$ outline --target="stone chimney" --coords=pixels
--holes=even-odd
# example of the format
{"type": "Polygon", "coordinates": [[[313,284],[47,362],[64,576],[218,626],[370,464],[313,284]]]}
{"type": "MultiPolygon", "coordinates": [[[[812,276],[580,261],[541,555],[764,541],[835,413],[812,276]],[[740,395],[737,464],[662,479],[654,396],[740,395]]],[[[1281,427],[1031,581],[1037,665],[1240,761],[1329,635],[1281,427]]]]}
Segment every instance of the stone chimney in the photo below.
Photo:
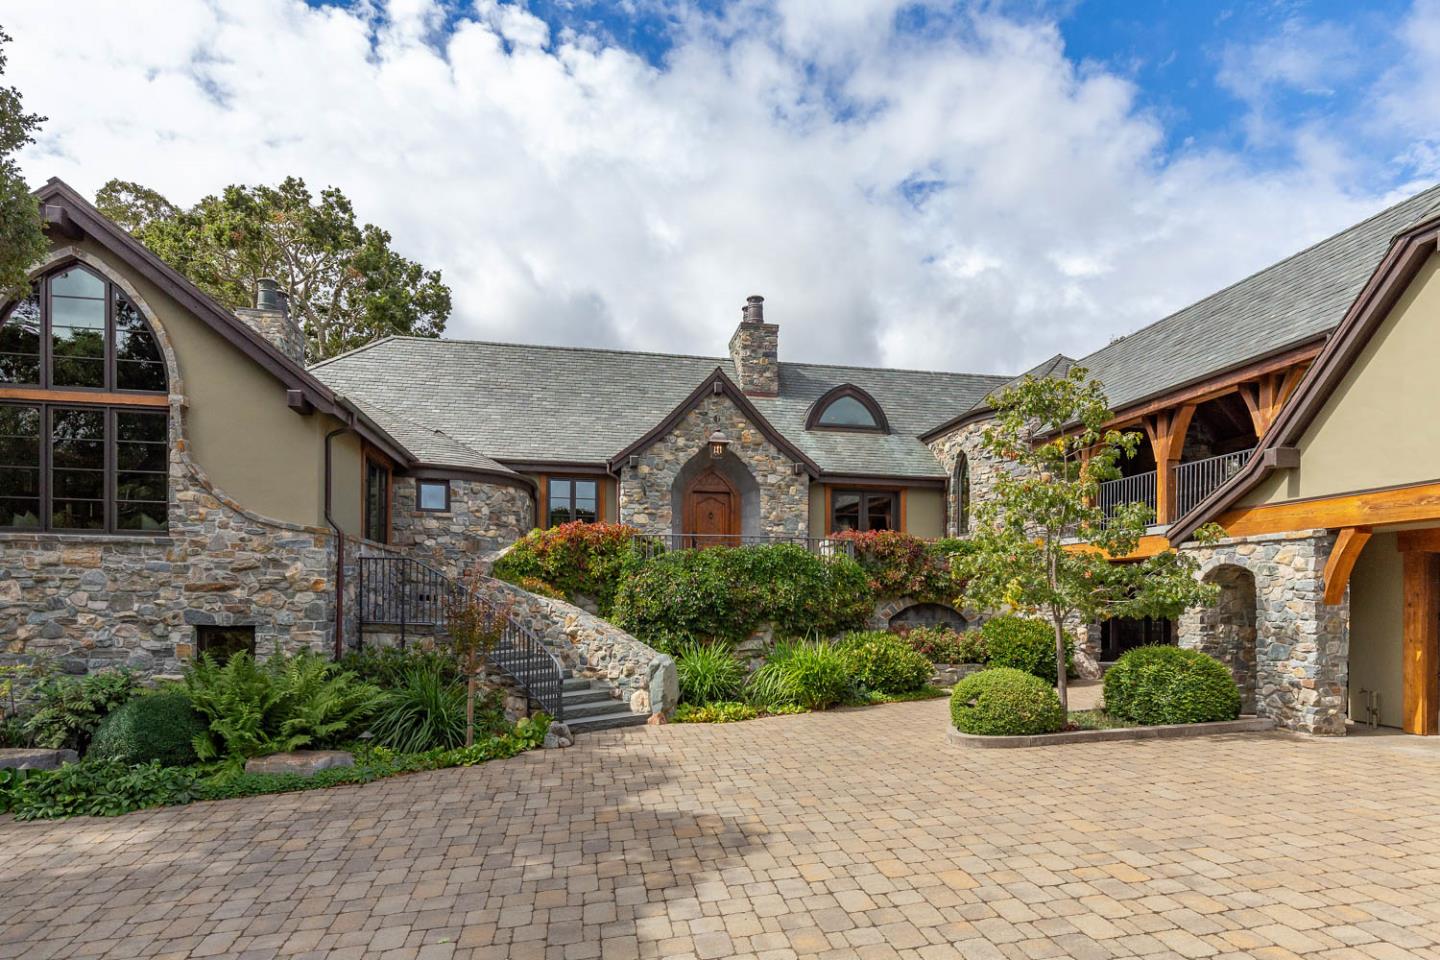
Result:
{"type": "Polygon", "coordinates": [[[280,290],[276,279],[263,278],[258,281],[255,307],[235,311],[240,320],[275,346],[284,354],[301,366],[305,365],[305,338],[299,326],[288,312],[288,294],[280,290]]]}
{"type": "Polygon", "coordinates": [[[763,296],[751,295],[742,309],[742,320],[729,342],[729,350],[736,369],[739,386],[746,395],[774,397],[779,393],[778,345],[778,325],[764,322],[763,296]]]}

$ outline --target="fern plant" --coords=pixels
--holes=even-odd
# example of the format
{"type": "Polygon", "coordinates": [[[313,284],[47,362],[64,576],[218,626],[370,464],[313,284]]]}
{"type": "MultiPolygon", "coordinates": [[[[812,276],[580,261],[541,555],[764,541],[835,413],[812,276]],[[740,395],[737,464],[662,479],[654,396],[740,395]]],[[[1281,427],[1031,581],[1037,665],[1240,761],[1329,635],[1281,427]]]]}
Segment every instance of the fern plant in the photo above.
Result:
{"type": "Polygon", "coordinates": [[[233,655],[223,666],[204,654],[185,674],[185,687],[194,708],[208,723],[207,731],[195,737],[195,752],[201,760],[222,759],[238,768],[248,758],[326,744],[357,728],[372,712],[381,691],[314,653],[302,652],[290,657],[279,653],[260,665],[247,651],[233,655]]]}

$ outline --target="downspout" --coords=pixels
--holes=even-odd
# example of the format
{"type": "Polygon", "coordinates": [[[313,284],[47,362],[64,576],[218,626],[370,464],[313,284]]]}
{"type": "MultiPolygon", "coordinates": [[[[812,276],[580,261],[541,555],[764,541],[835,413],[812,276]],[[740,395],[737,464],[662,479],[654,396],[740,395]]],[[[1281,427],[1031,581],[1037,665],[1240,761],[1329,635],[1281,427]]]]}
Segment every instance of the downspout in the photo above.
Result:
{"type": "Polygon", "coordinates": [[[343,656],[344,630],[345,565],[346,534],[332,518],[332,441],[337,436],[353,432],[353,423],[327,433],[324,439],[324,500],[323,511],[325,521],[336,534],[337,545],[335,585],[336,595],[334,637],[334,654],[337,661],[343,656]]]}

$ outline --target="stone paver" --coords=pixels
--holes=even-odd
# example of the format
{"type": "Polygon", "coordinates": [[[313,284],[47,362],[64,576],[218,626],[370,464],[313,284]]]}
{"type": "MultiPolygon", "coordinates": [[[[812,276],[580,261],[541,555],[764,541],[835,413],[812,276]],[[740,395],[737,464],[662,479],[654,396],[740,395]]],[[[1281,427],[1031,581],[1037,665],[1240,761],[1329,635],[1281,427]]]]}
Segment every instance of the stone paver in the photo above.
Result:
{"type": "Polygon", "coordinates": [[[1164,742],[1125,742],[1010,751],[963,751],[944,744],[944,701],[709,726],[651,727],[588,735],[572,748],[357,787],[145,812],[115,819],[26,824],[0,820],[0,957],[314,957],[401,960],[576,960],[648,957],[999,958],[1440,958],[1440,750],[1411,738],[1368,737],[1319,741],[1269,734],[1164,742]]]}

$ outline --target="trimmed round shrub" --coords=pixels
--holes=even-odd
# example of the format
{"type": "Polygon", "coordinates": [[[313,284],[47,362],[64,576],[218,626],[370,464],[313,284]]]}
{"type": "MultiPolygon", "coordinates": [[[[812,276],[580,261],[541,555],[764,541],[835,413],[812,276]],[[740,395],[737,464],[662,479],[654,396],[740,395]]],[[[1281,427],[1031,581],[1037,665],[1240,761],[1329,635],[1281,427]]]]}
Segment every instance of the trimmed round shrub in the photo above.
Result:
{"type": "Polygon", "coordinates": [[[889,694],[907,693],[924,687],[932,675],[931,663],[901,638],[889,632],[875,631],[853,633],[846,636],[840,645],[848,657],[853,678],[866,689],[889,694]]]}
{"type": "Polygon", "coordinates": [[[1065,716],[1056,693],[1044,680],[1020,670],[1002,667],[984,670],[964,678],[954,688],[951,698],[951,716],[955,727],[964,733],[983,735],[1031,735],[1055,732],[1064,728],[1065,716]]]}
{"type": "Polygon", "coordinates": [[[193,710],[189,697],[179,691],[165,691],[137,697],[116,708],[100,725],[85,759],[100,761],[113,760],[132,765],[157,762],[164,766],[186,766],[198,761],[193,744],[195,738],[206,733],[208,724],[193,710]]]}
{"type": "MultiPolygon", "coordinates": [[[[985,623],[981,631],[987,662],[991,667],[1008,667],[1029,673],[1055,686],[1057,681],[1054,632],[1052,626],[1044,621],[1007,615],[992,618],[985,623]]],[[[1066,662],[1068,675],[1073,665],[1073,639],[1066,635],[1066,662]]]]}
{"type": "Polygon", "coordinates": [[[676,669],[682,702],[698,705],[735,700],[743,687],[745,676],[745,665],[723,644],[704,645],[692,641],[683,645],[676,660],[676,669]]]}
{"type": "Polygon", "coordinates": [[[1240,692],[1229,670],[1222,663],[1199,651],[1156,645],[1136,648],[1124,654],[1104,675],[1104,701],[1106,712],[1145,725],[1178,724],[1231,720],[1239,716],[1241,704],[1240,692]]]}
{"type": "Polygon", "coordinates": [[[841,701],[851,692],[850,660],[845,651],[827,641],[779,641],[771,651],[766,662],[750,676],[746,691],[748,701],[766,710],[790,706],[815,710],[824,709],[841,701]]]}

